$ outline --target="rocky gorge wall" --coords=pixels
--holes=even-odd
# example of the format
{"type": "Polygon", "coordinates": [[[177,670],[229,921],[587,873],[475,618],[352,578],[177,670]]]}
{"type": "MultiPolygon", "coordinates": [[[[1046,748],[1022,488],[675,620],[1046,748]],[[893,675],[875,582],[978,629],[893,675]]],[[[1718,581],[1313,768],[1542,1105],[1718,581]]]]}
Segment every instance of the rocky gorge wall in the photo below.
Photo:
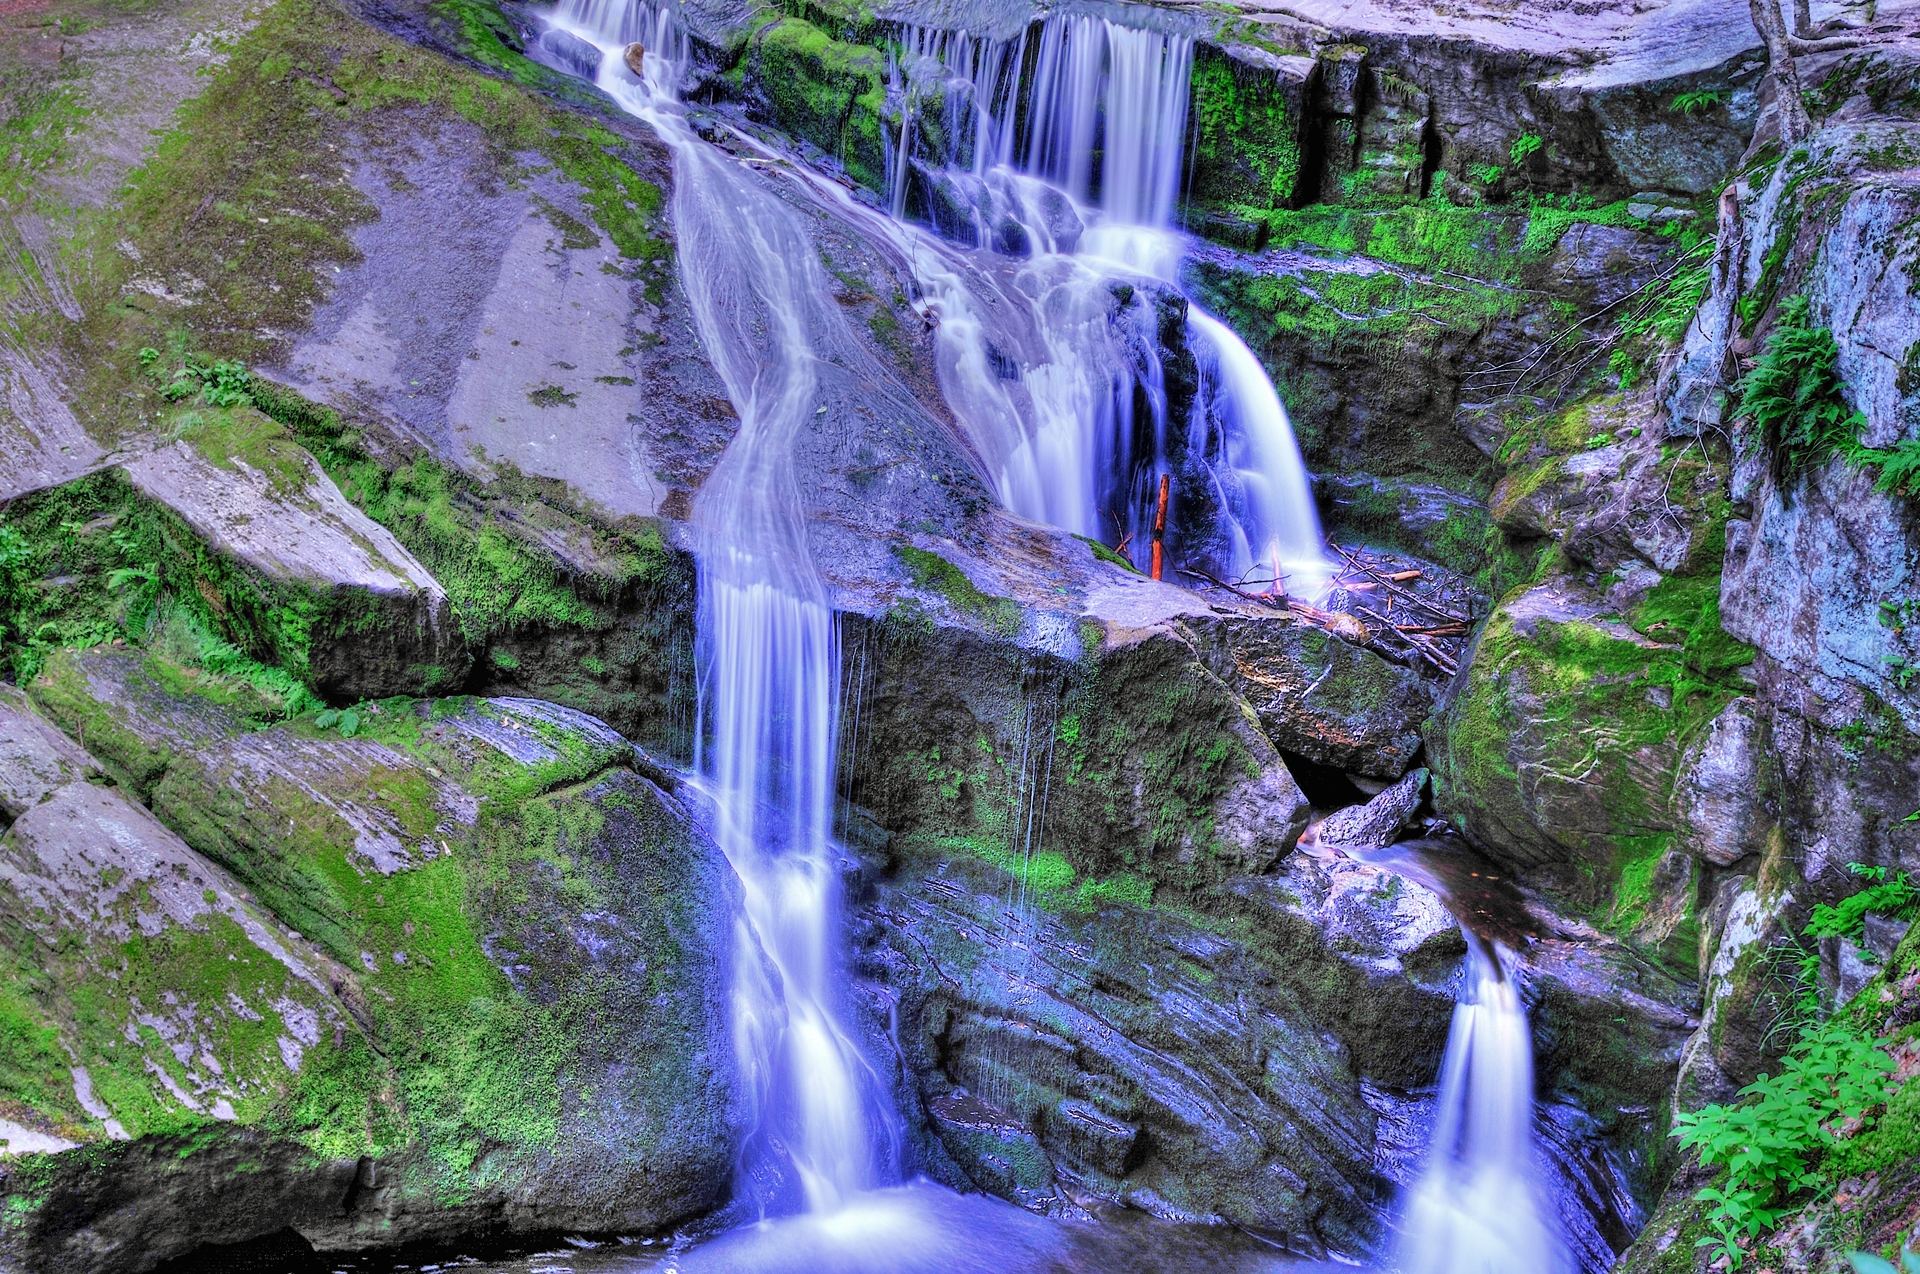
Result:
{"type": "MultiPolygon", "coordinates": [[[[1389,836],[1432,808],[1525,889],[1540,1088],[1601,1266],[1675,1183],[1630,1262],[1693,1260],[1699,1176],[1666,1136],[1672,1110],[1727,1096],[1778,1054],[1774,944],[1852,888],[1847,862],[1913,867],[1901,800],[1916,790],[1902,604],[1911,591],[1912,507],[1838,460],[1787,485],[1726,396],[1792,296],[1809,292],[1873,449],[1908,440],[1902,354],[1905,64],[1885,52],[1834,65],[1817,142],[1768,166],[1758,41],[1736,21],[1649,63],[1598,42],[1584,61],[1518,33],[1354,30],[1306,17],[1168,17],[1197,31],[1190,280],[1280,378],[1336,537],[1405,555],[1477,597],[1473,644],[1457,678],[1252,604],[1144,581],[1099,547],[1001,515],[941,405],[909,270],[851,223],[792,189],[877,372],[866,403],[833,403],[799,458],[843,628],[843,770],[856,1003],[910,1123],[908,1166],[1063,1216],[1106,1202],[1245,1227],[1305,1253],[1375,1254],[1420,1137],[1464,948],[1431,889],[1378,867],[1294,852],[1307,824],[1412,775],[1389,836]]],[[[731,886],[675,769],[693,750],[692,501],[735,426],[672,269],[671,177],[657,142],[579,83],[533,60],[526,13],[474,3],[358,7],[288,0],[261,10],[186,5],[151,26],[51,7],[8,29],[9,238],[0,448],[6,810],[6,1133],[73,1149],[8,1160],[0,1257],[27,1269],[138,1269],[283,1222],[324,1251],[496,1233],[658,1233],[724,1205],[739,1117],[718,998],[731,886]]],[[[898,113],[882,48],[894,12],[693,10],[714,138],[741,118],[776,127],[858,187],[880,189],[898,113]]],[[[1818,1210],[1802,1262],[1832,1265],[1842,1236],[1893,1224],[1906,1188],[1889,1178],[1865,1222],[1818,1210]]],[[[1905,1013],[1902,954],[1856,1003],[1905,1013]]],[[[1902,1145],[1893,1119],[1859,1160],[1881,1174],[1902,1145]]],[[[1864,980],[1853,948],[1830,943],[1833,985],[1864,980]]]]}

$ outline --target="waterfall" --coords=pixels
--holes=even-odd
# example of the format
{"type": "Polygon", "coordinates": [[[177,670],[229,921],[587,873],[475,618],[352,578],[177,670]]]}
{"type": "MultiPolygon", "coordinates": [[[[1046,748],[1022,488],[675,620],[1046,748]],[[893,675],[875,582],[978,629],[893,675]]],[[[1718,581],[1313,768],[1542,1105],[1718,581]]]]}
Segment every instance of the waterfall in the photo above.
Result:
{"type": "Polygon", "coordinates": [[[1085,15],[1053,15],[1042,24],[1029,71],[1026,33],[1008,42],[908,27],[891,75],[904,112],[890,179],[896,219],[905,208],[915,110],[936,81],[946,100],[944,166],[927,174],[939,229],[979,251],[1020,259],[1011,276],[923,241],[906,251],[938,322],[938,360],[944,393],[983,458],[1001,499],[1013,512],[1113,543],[1123,543],[1143,563],[1159,478],[1174,479],[1173,523],[1190,556],[1243,583],[1315,598],[1333,578],[1304,466],[1280,397],[1250,348],[1228,327],[1189,302],[1186,340],[1202,367],[1202,392],[1188,422],[1169,421],[1155,312],[1129,285],[1143,281],[1177,289],[1182,240],[1170,229],[1179,194],[1193,58],[1192,40],[1085,15]],[[1026,139],[1015,138],[1025,100],[1026,139]]]}
{"type": "Polygon", "coordinates": [[[1532,1044],[1526,1014],[1501,948],[1489,949],[1468,932],[1471,961],[1469,996],[1457,1004],[1442,1068],[1436,1119],[1427,1161],[1407,1200],[1397,1261],[1402,1274],[1563,1274],[1571,1267],[1565,1248],[1549,1219],[1534,1183],[1532,1044]]]}
{"type": "Polygon", "coordinates": [[[838,873],[831,835],[840,660],[837,628],[809,546],[791,458],[800,432],[853,392],[835,373],[853,347],[814,248],[796,214],[735,161],[692,133],[674,91],[685,62],[685,45],[667,11],[594,0],[564,0],[552,23],[602,47],[596,83],[624,108],[651,124],[672,152],[677,256],[701,342],[740,417],[740,427],[695,502],[702,743],[695,763],[713,800],[717,840],[739,878],[744,901],[735,936],[731,1007],[735,1048],[752,1128],[740,1164],[740,1191],[766,1214],[804,1206],[823,1212],[891,1176],[892,1115],[839,1014],[838,873]],[[633,75],[620,54],[629,38],[645,45],[644,77],[633,75]]]}

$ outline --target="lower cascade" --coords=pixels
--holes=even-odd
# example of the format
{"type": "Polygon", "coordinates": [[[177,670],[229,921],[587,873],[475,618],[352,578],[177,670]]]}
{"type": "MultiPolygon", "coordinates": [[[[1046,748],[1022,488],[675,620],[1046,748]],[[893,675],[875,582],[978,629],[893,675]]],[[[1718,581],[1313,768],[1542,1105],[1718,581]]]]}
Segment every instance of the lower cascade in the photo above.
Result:
{"type": "Polygon", "coordinates": [[[1567,1274],[1568,1254],[1543,1203],[1539,1183],[1542,1176],[1534,1138],[1533,1045],[1509,953],[1469,933],[1470,981],[1467,996],[1457,1005],[1440,1076],[1440,1087],[1427,1161],[1405,1202],[1397,1265],[1404,1274],[1485,1274],[1523,1270],[1567,1274]]]}

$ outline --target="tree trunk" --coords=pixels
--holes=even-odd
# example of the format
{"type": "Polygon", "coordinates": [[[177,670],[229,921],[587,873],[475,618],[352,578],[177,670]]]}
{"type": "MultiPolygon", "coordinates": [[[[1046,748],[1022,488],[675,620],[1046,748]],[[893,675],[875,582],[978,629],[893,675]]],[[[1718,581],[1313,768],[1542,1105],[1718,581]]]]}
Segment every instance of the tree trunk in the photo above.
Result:
{"type": "Polygon", "coordinates": [[[1813,37],[1813,25],[1811,15],[1810,0],[1794,0],[1794,25],[1793,34],[1804,39],[1813,37]]]}
{"type": "Polygon", "coordinates": [[[1754,25],[1766,46],[1771,70],[1775,83],[1775,97],[1781,140],[1784,146],[1792,147],[1804,140],[1811,133],[1811,124],[1802,99],[1799,78],[1779,0],[1748,0],[1754,25]]]}

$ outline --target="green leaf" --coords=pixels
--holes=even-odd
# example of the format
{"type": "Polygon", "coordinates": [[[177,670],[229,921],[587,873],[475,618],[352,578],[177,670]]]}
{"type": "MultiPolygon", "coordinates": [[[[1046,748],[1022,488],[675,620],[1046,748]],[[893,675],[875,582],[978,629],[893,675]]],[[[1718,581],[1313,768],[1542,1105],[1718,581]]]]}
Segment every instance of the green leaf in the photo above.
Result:
{"type": "Polygon", "coordinates": [[[318,713],[315,719],[315,725],[321,729],[331,728],[339,722],[341,715],[340,710],[329,708],[318,713]]]}
{"type": "Polygon", "coordinates": [[[356,710],[350,708],[342,711],[340,715],[340,732],[343,737],[353,737],[358,731],[360,724],[360,717],[356,710]]]}
{"type": "Polygon", "coordinates": [[[1862,1251],[1848,1251],[1847,1258],[1857,1274],[1900,1274],[1892,1263],[1875,1254],[1862,1251]]]}

